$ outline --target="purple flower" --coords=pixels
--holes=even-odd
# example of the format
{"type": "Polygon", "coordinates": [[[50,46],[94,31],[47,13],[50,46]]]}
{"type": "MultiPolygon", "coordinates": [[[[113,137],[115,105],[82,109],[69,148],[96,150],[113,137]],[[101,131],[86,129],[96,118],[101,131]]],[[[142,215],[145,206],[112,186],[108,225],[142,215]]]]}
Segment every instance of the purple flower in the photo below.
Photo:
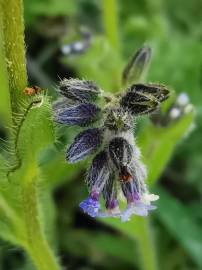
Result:
{"type": "Polygon", "coordinates": [[[99,198],[99,194],[95,192],[93,192],[89,197],[82,202],[81,202],[79,206],[83,209],[84,213],[86,213],[90,216],[92,217],[96,217],[98,214],[100,207],[99,198]]]}
{"type": "MultiPolygon", "coordinates": [[[[59,93],[63,95],[63,99],[55,104],[55,108],[56,114],[55,118],[57,122],[70,126],[77,125],[82,127],[89,126],[92,127],[83,131],[75,137],[74,141],[67,150],[66,157],[68,162],[73,163],[82,160],[91,154],[95,154],[86,178],[86,182],[90,196],[79,204],[84,212],[93,217],[119,217],[124,222],[128,220],[133,215],[147,216],[149,211],[156,208],[150,203],[159,197],[149,193],[145,181],[147,176],[145,167],[140,160],[140,151],[135,142],[134,131],[134,127],[135,123],[134,118],[138,115],[149,113],[158,109],[161,102],[168,98],[169,92],[166,87],[158,84],[144,84],[138,83],[130,85],[124,94],[101,94],[103,91],[94,82],[75,79],[65,79],[60,82],[59,93]],[[118,195],[121,190],[125,200],[125,208],[120,204],[118,195]],[[91,102],[95,102],[99,95],[102,100],[102,109],[91,102]],[[101,194],[105,203],[104,211],[100,205],[101,194]],[[96,123],[96,127],[92,126],[96,123]]],[[[140,78],[150,60],[151,50],[149,47],[144,47],[137,52],[129,63],[124,71],[122,79],[125,84],[132,83],[140,78]]],[[[74,43],[66,47],[66,53],[83,50],[82,43],[74,43]]]]}
{"type": "Polygon", "coordinates": [[[129,180],[131,181],[125,181],[127,182],[122,181],[121,184],[122,190],[125,197],[128,203],[128,204],[140,199],[140,194],[138,192],[137,186],[134,180],[134,179],[129,180]]]}
{"type": "Polygon", "coordinates": [[[74,163],[84,159],[85,158],[90,154],[91,154],[101,145],[102,141],[102,137],[103,135],[101,130],[97,128],[93,128],[85,130],[76,136],[73,143],[70,146],[67,151],[66,156],[66,160],[71,163],[74,163]]]}
{"type": "Polygon", "coordinates": [[[93,81],[89,81],[74,79],[65,79],[60,82],[59,90],[60,94],[61,94],[67,98],[83,103],[94,101],[98,96],[101,92],[100,90],[93,81]]]}
{"type": "Polygon", "coordinates": [[[99,109],[96,105],[88,103],[84,103],[70,107],[57,111],[55,118],[55,120],[59,123],[69,125],[73,125],[84,126],[94,122],[98,119],[100,111],[100,107],[99,109]]]}

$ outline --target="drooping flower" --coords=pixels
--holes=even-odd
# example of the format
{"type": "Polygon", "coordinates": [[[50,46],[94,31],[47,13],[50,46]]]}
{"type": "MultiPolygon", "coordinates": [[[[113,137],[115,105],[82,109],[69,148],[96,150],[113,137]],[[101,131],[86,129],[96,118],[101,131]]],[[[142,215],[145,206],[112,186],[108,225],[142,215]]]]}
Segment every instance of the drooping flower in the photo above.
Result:
{"type": "Polygon", "coordinates": [[[99,210],[100,210],[100,206],[99,199],[104,186],[107,181],[108,181],[110,173],[109,168],[107,162],[107,153],[104,151],[102,151],[96,155],[92,162],[92,164],[89,170],[88,175],[86,179],[86,182],[89,190],[90,196],[80,204],[80,206],[83,210],[84,212],[89,214],[91,216],[98,216],[99,210]]]}
{"type": "MultiPolygon", "coordinates": [[[[91,154],[95,154],[86,178],[86,183],[88,187],[89,197],[80,203],[80,208],[86,213],[92,217],[106,217],[110,216],[120,218],[124,222],[130,219],[132,215],[145,216],[156,207],[151,203],[159,198],[149,192],[145,182],[147,175],[146,169],[141,160],[140,150],[136,144],[134,134],[135,117],[143,114],[147,114],[157,110],[162,102],[168,98],[169,92],[165,86],[157,84],[144,84],[136,83],[127,88],[125,93],[112,96],[106,99],[106,96],[94,82],[71,79],[70,80],[64,79],[60,84],[60,94],[72,102],[65,101],[57,105],[56,115],[55,119],[60,123],[68,125],[88,126],[95,125],[83,131],[76,136],[73,142],[68,149],[66,155],[66,160],[71,163],[79,161],[91,154]],[[102,98],[105,105],[101,109],[93,103],[102,98]],[[125,210],[120,205],[120,191],[125,199],[125,210]],[[103,196],[105,207],[100,201],[103,196]]],[[[149,61],[151,51],[147,48],[139,51],[133,60],[133,62],[139,70],[136,74],[143,72],[143,68],[149,61]]],[[[125,82],[132,80],[132,72],[130,76],[124,75],[125,82]]],[[[125,70],[131,71],[135,67],[131,63],[125,70]]]]}

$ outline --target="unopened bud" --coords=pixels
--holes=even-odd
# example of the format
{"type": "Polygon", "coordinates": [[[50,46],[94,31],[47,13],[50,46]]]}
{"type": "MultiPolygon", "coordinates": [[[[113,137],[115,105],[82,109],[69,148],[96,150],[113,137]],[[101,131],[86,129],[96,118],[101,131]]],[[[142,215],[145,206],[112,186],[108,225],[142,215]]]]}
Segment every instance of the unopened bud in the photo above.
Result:
{"type": "Polygon", "coordinates": [[[139,49],[128,63],[123,72],[122,80],[124,85],[129,84],[140,81],[140,80],[143,76],[150,62],[151,56],[151,48],[149,47],[143,47],[139,49]]]}

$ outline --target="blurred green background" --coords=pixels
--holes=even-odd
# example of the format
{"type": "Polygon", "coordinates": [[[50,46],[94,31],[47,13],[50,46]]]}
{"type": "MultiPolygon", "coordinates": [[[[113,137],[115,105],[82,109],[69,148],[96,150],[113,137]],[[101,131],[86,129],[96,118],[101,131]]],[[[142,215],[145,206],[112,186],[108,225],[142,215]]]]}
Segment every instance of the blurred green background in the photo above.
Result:
{"type": "MultiPolygon", "coordinates": [[[[159,269],[168,270],[202,270],[202,183],[201,179],[202,169],[202,29],[202,0],[196,0],[117,0],[117,13],[114,17],[114,10],[110,10],[110,1],[88,0],[24,0],[25,30],[27,63],[30,85],[37,85],[48,90],[48,94],[55,99],[57,95],[55,89],[60,78],[76,77],[89,79],[93,79],[106,90],[116,91],[119,85],[121,71],[128,58],[142,45],[147,44],[153,48],[153,56],[147,79],[150,82],[159,82],[169,86],[178,93],[185,92],[189,95],[191,103],[195,105],[196,115],[192,131],[177,143],[172,157],[158,180],[158,184],[152,187],[160,197],[157,210],[151,214],[149,221],[151,227],[144,239],[142,227],[149,225],[141,222],[137,228],[132,223],[121,225],[92,219],[82,213],[78,207],[79,202],[85,198],[87,192],[84,181],[86,162],[75,165],[67,165],[64,161],[65,144],[69,144],[77,131],[70,129],[57,127],[58,142],[45,153],[40,160],[45,175],[51,176],[44,182],[40,192],[44,192],[44,206],[49,226],[46,233],[52,246],[57,250],[58,257],[65,269],[81,270],[94,269],[142,269],[153,270],[158,268],[151,265],[150,256],[154,251],[158,261],[159,269]],[[82,53],[71,55],[62,55],[61,46],[77,41],[84,41],[80,29],[84,26],[91,34],[91,41],[89,47],[82,53]],[[51,189],[54,200],[46,199],[46,189],[51,189]],[[141,251],[138,245],[138,234],[140,234],[141,251]],[[147,237],[151,238],[152,245],[148,246],[147,237]],[[144,263],[140,258],[140,252],[143,252],[144,263]],[[107,11],[113,15],[107,17],[107,11]],[[105,14],[103,10],[103,2],[105,6],[105,14]],[[56,163],[61,165],[55,168],[56,163]],[[114,29],[114,19],[116,24],[114,29]]],[[[30,270],[34,268],[22,250],[6,242],[0,241],[0,270],[30,270]]],[[[138,131],[150,124],[146,118],[138,121],[138,131]]],[[[162,155],[166,146],[166,141],[161,145],[162,155]]],[[[5,138],[3,124],[1,130],[1,137],[5,138]]],[[[158,162],[153,167],[153,171],[158,171],[158,162]]],[[[162,132],[165,134],[170,132],[166,127],[162,132]]]]}

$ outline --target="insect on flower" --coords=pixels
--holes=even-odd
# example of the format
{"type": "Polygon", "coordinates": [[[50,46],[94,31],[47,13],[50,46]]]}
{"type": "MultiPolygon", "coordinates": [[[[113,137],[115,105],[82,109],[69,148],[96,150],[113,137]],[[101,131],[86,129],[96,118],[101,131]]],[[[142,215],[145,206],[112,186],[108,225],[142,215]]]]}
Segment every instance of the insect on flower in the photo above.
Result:
{"type": "MultiPolygon", "coordinates": [[[[124,222],[130,219],[131,215],[147,216],[149,211],[157,208],[151,202],[157,200],[158,196],[150,193],[145,183],[147,175],[146,169],[141,160],[140,151],[135,141],[134,130],[134,121],[138,116],[148,114],[157,110],[162,102],[167,99],[169,95],[169,91],[165,86],[151,83],[147,84],[136,82],[127,87],[126,90],[107,99],[106,93],[99,88],[94,82],[74,79],[65,79],[60,82],[59,88],[59,92],[64,98],[63,102],[58,105],[55,111],[55,120],[60,123],[70,126],[76,125],[87,128],[76,136],[73,142],[67,150],[66,155],[67,162],[74,163],[83,159],[90,155],[94,155],[86,178],[86,182],[89,192],[89,197],[80,203],[80,207],[84,212],[93,217],[109,217],[107,216],[119,217],[124,222]],[[119,204],[119,196],[121,192],[124,196],[127,204],[125,209],[120,209],[119,204]],[[103,109],[94,103],[101,101],[106,102],[103,109]],[[105,202],[105,207],[101,206],[100,199],[102,195],[105,202]]],[[[140,76],[150,59],[151,51],[148,47],[139,50],[134,59],[132,59],[133,64],[127,65],[124,75],[124,81],[127,85],[127,71],[130,75],[129,80],[131,83],[132,77],[132,72],[135,72],[135,80],[137,80],[137,72],[140,76]]]]}

